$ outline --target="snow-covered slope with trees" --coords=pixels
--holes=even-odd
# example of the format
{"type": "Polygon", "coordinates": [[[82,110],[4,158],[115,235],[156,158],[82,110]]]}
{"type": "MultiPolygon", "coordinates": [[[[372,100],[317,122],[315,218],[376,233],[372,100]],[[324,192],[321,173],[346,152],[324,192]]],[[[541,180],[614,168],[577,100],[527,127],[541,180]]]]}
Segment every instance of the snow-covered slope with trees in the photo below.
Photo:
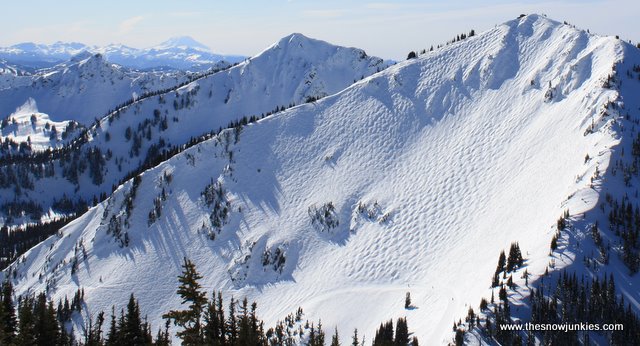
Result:
{"type": "MultiPolygon", "coordinates": [[[[0,118],[7,118],[19,108],[26,104],[35,102],[35,105],[40,112],[46,113],[55,121],[73,120],[85,125],[89,125],[119,104],[137,95],[169,88],[186,81],[194,74],[178,71],[169,73],[133,71],[109,62],[100,54],[93,54],[82,52],[65,62],[48,69],[41,70],[31,75],[18,76],[11,73],[5,82],[0,85],[0,118]]],[[[222,68],[229,65],[223,65],[216,68],[222,68]]]]}
{"type": "MultiPolygon", "coordinates": [[[[29,219],[36,221],[75,211],[77,207],[105,197],[126,177],[150,166],[215,132],[232,124],[248,121],[294,105],[315,100],[343,89],[355,81],[386,68],[389,64],[378,58],[368,56],[360,49],[335,46],[325,42],[295,34],[284,38],[258,55],[233,67],[221,71],[215,70],[191,78],[192,82],[157,92],[150,92],[120,104],[114,102],[111,107],[115,110],[72,138],[72,143],[60,147],[54,151],[19,155],[19,146],[5,150],[14,156],[0,162],[0,208],[6,224],[20,224],[29,219]],[[46,176],[32,173],[44,161],[53,167],[46,176]],[[73,202],[74,207],[60,208],[60,200],[73,202]]],[[[81,61],[87,64],[98,64],[93,56],[81,61]]],[[[9,134],[13,133],[12,121],[6,121],[9,134]]],[[[38,110],[42,111],[37,99],[38,110]]]]}
{"type": "MultiPolygon", "coordinates": [[[[229,129],[177,155],[121,185],[112,196],[21,257],[3,273],[14,282],[18,294],[45,290],[56,300],[84,288],[89,309],[83,312],[84,319],[127,299],[132,291],[155,329],[162,324],[162,314],[181,305],[175,291],[183,257],[193,260],[202,276],[204,289],[257,300],[260,314],[269,324],[302,306],[312,321],[320,319],[328,332],[337,326],[345,342],[355,327],[370,340],[380,322],[406,315],[410,329],[427,345],[450,342],[452,322],[466,314],[468,305],[490,295],[497,254],[517,240],[533,276],[542,274],[549,263],[549,244],[558,218],[565,210],[568,195],[581,200],[571,213],[584,213],[594,208],[601,194],[589,178],[595,171],[608,173],[612,150],[620,141],[616,115],[605,112],[624,92],[608,86],[617,63],[640,63],[635,48],[611,37],[600,37],[536,15],[530,15],[391,67],[320,101],[299,105],[253,123],[229,129]],[[405,294],[410,291],[414,308],[405,310],[405,294]]],[[[122,143],[123,130],[158,107],[160,115],[179,116],[180,122],[165,131],[190,131],[190,127],[212,128],[216,107],[234,103],[240,115],[262,111],[250,101],[253,94],[267,93],[276,106],[329,92],[330,81],[285,84],[300,73],[283,64],[269,65],[271,61],[303,62],[303,56],[317,56],[317,51],[303,49],[309,42],[294,33],[249,62],[191,84],[159,100],[132,105],[120,117],[130,123],[102,121],[94,139],[109,131],[117,141],[100,143],[122,143]],[[251,68],[265,65],[276,70],[251,68]]],[[[640,301],[638,280],[629,280],[623,292],[629,301],[640,301]]],[[[637,77],[622,82],[622,91],[638,89],[637,77]]],[[[636,118],[637,108],[627,109],[636,118]]]]}

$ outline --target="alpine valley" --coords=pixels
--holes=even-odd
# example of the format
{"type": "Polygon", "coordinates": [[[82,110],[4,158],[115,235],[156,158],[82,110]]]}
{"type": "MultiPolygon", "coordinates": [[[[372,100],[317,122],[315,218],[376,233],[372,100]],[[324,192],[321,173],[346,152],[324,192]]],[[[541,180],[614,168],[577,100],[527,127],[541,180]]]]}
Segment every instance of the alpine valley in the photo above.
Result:
{"type": "MultiPolygon", "coordinates": [[[[196,267],[207,298],[220,290],[222,298],[255,301],[266,330],[296,311],[299,318],[288,318],[289,342],[310,344],[319,321],[329,337],[337,329],[342,345],[351,344],[356,329],[361,343],[383,345],[384,322],[406,317],[409,333],[423,344],[621,344],[640,339],[639,209],[640,121],[640,49],[617,38],[600,36],[539,15],[524,15],[481,33],[462,34],[449,43],[394,64],[366,54],[363,50],[336,46],[295,33],[283,38],[255,56],[226,63],[212,58],[190,73],[183,66],[161,71],[133,69],[105,52],[75,52],[46,67],[25,69],[24,60],[12,61],[6,48],[0,68],[0,109],[2,120],[0,159],[1,281],[11,281],[14,300],[42,292],[55,304],[82,291],[82,303],[62,325],[81,341],[100,312],[120,311],[133,293],[153,332],[164,327],[163,314],[186,306],[177,289],[186,259],[196,267]],[[625,331],[533,332],[500,330],[501,324],[514,323],[623,323],[625,331]]],[[[195,41],[181,37],[165,46],[204,51],[195,41]]],[[[179,326],[168,329],[173,343],[181,343],[179,326]]]]}

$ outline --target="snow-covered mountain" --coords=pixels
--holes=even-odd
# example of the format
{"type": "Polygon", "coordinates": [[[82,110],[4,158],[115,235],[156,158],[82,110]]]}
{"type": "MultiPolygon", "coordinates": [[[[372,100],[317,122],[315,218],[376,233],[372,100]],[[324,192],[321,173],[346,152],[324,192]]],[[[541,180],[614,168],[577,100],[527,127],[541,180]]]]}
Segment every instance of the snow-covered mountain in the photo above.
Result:
{"type": "MultiPolygon", "coordinates": [[[[293,107],[256,122],[226,130],[125,182],[107,199],[14,262],[4,275],[14,281],[18,294],[45,290],[56,300],[84,287],[89,308],[82,316],[93,316],[134,293],[155,329],[162,324],[161,315],[182,303],[175,293],[183,256],[192,259],[203,276],[203,288],[258,301],[259,313],[269,324],[302,306],[312,321],[320,318],[327,331],[337,325],[345,341],[355,327],[369,339],[381,321],[406,315],[411,329],[425,345],[448,343],[451,339],[451,322],[466,315],[469,305],[491,295],[490,283],[498,253],[518,241],[533,281],[549,268],[549,246],[558,218],[569,206],[571,219],[590,214],[606,193],[601,187],[614,176],[612,158],[624,137],[630,148],[635,133],[631,125],[638,117],[640,57],[636,48],[614,38],[596,36],[535,14],[504,23],[486,32],[398,64],[323,99],[293,107]],[[414,309],[404,309],[405,293],[410,292],[414,309]]],[[[218,125],[214,119],[228,120],[282,104],[337,91],[328,88],[333,79],[315,83],[313,76],[345,77],[334,66],[371,64],[351,59],[353,52],[329,54],[304,75],[291,67],[311,66],[306,57],[318,55],[318,49],[304,49],[309,45],[325,45],[294,33],[247,62],[157,98],[131,105],[114,121],[103,120],[91,139],[100,140],[108,131],[116,141],[98,143],[115,152],[127,126],[136,129],[157,108],[161,117],[179,117],[179,123],[154,134],[178,143],[179,134],[218,125]],[[305,75],[290,85],[291,78],[305,75]]],[[[627,301],[640,301],[640,281],[618,268],[616,275],[627,301]]],[[[584,240],[577,232],[577,240],[564,237],[562,257],[566,266],[580,253],[571,246],[584,240]]],[[[115,159],[122,164],[138,160],[134,156],[115,159]]],[[[637,173],[629,176],[629,184],[638,183],[637,173]]],[[[527,299],[513,294],[514,303],[527,299]]],[[[113,167],[105,173],[113,181],[113,167]]]]}
{"type": "Polygon", "coordinates": [[[34,68],[41,68],[50,67],[56,64],[67,60],[71,57],[84,51],[88,48],[85,44],[74,42],[66,43],[59,41],[49,45],[27,42],[21,43],[8,47],[4,47],[0,48],[0,58],[16,64],[20,64],[34,68]]]}
{"type": "MultiPolygon", "coordinates": [[[[51,157],[47,152],[32,156],[13,156],[10,160],[0,161],[0,176],[12,177],[16,171],[27,175],[23,180],[0,179],[0,197],[12,206],[12,213],[2,215],[5,222],[20,223],[29,218],[38,220],[52,212],[56,213],[55,203],[72,197],[76,203],[83,204],[111,191],[122,179],[179,150],[183,146],[230,124],[256,117],[260,117],[296,104],[312,101],[340,91],[357,80],[386,68],[389,64],[378,58],[368,56],[360,49],[336,46],[298,34],[294,34],[284,38],[256,56],[226,70],[200,75],[190,83],[160,92],[152,92],[119,106],[119,98],[100,98],[106,93],[90,88],[95,85],[110,87],[119,81],[123,73],[95,55],[69,66],[82,72],[70,73],[73,83],[67,83],[64,71],[42,77],[41,86],[45,91],[61,89],[69,99],[56,95],[49,105],[69,110],[77,103],[78,109],[89,100],[97,104],[89,109],[96,111],[99,106],[118,108],[85,131],[73,137],[73,143],[65,146],[63,141],[54,142],[59,148],[51,157]],[[55,176],[41,176],[27,173],[33,163],[43,160],[55,164],[55,176]],[[24,214],[20,210],[34,202],[40,207],[38,212],[24,214]],[[48,85],[65,87],[56,89],[48,85]]],[[[30,96],[35,87],[6,89],[8,104],[22,92],[30,96]]],[[[44,111],[44,97],[37,99],[33,97],[40,113],[57,114],[52,110],[44,111]]],[[[8,136],[15,132],[9,120],[7,126],[8,136]]],[[[9,208],[0,206],[3,213],[9,208]]]]}
{"type": "MultiPolygon", "coordinates": [[[[68,60],[53,67],[27,75],[18,72],[4,73],[0,76],[7,76],[0,83],[0,119],[9,117],[26,103],[33,104],[37,111],[48,114],[55,121],[67,121],[72,120],[87,125],[102,117],[115,106],[139,95],[169,88],[187,81],[197,74],[180,71],[164,72],[143,72],[131,70],[107,61],[102,54],[93,54],[83,51],[68,60]]],[[[224,63],[213,67],[221,69],[230,66],[224,63]]]]}
{"type": "Polygon", "coordinates": [[[139,69],[174,69],[207,70],[214,64],[224,60],[230,63],[242,61],[244,56],[215,54],[206,46],[187,36],[172,38],[156,46],[142,49],[134,48],[119,44],[113,44],[105,46],[90,46],[80,43],[71,43],[57,42],[49,45],[45,44],[25,43],[18,44],[8,47],[0,47],[0,58],[14,63],[37,68],[49,67],[65,61],[82,52],[99,53],[105,56],[108,61],[127,67],[139,69]]]}

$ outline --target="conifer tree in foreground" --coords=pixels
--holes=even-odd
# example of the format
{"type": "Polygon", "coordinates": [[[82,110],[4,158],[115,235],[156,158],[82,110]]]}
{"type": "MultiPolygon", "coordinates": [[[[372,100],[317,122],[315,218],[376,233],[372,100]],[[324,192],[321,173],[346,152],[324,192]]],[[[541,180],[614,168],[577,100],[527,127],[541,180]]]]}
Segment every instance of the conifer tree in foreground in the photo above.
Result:
{"type": "Polygon", "coordinates": [[[184,310],[172,310],[162,317],[166,319],[173,320],[174,324],[184,328],[176,334],[182,341],[183,345],[202,345],[203,343],[201,320],[202,313],[207,302],[206,296],[198,282],[202,277],[196,270],[195,265],[189,260],[184,257],[183,270],[183,274],[178,277],[180,285],[176,293],[183,298],[182,304],[189,303],[188,308],[184,310]]]}
{"type": "Polygon", "coordinates": [[[332,338],[331,346],[340,346],[338,330],[336,326],[336,328],[334,334],[332,338]]]}

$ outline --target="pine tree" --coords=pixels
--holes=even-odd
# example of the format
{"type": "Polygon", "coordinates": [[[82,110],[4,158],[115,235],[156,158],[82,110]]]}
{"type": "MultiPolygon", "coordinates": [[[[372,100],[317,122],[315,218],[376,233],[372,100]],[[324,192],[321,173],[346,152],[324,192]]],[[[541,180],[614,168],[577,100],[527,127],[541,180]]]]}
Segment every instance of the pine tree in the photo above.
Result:
{"type": "Polygon", "coordinates": [[[207,299],[198,282],[202,277],[196,270],[195,265],[184,257],[183,272],[178,278],[180,285],[177,292],[183,299],[182,303],[189,303],[187,310],[172,310],[163,316],[163,318],[173,320],[175,324],[184,329],[177,333],[177,336],[182,339],[183,345],[200,345],[203,343],[201,323],[201,318],[207,299]]]}
{"type": "Polygon", "coordinates": [[[95,326],[90,318],[87,326],[85,328],[85,339],[84,346],[99,346],[103,345],[102,334],[101,336],[102,330],[102,325],[104,322],[104,312],[100,312],[96,318],[95,326]]]}
{"type": "Polygon", "coordinates": [[[212,299],[212,304],[215,299],[215,308],[217,315],[218,326],[217,331],[218,338],[223,345],[226,341],[226,327],[224,309],[224,304],[221,291],[218,292],[217,301],[214,296],[212,299]]]}
{"type": "Polygon", "coordinates": [[[13,302],[13,288],[11,282],[8,280],[3,283],[1,295],[2,297],[2,311],[0,323],[0,327],[2,330],[0,344],[6,345],[10,345],[14,340],[16,333],[17,322],[15,308],[13,302]]]}
{"type": "Polygon", "coordinates": [[[373,344],[375,346],[390,346],[394,345],[394,335],[393,322],[394,321],[390,320],[381,324],[374,337],[373,344]]]}
{"type": "Polygon", "coordinates": [[[359,346],[358,333],[357,329],[358,328],[354,329],[354,333],[352,339],[352,346],[359,346]]]}
{"type": "Polygon", "coordinates": [[[395,344],[396,345],[406,346],[409,342],[409,338],[408,327],[407,323],[406,318],[399,318],[396,323],[395,344]]]}
{"type": "Polygon", "coordinates": [[[129,301],[127,305],[127,313],[124,320],[124,326],[122,326],[121,331],[123,335],[124,340],[133,344],[139,345],[144,344],[145,337],[145,333],[143,324],[141,320],[139,306],[132,292],[129,301]]]}
{"type": "Polygon", "coordinates": [[[338,330],[336,326],[334,334],[332,337],[331,345],[329,346],[340,346],[338,330]]]}
{"type": "Polygon", "coordinates": [[[20,300],[18,306],[18,332],[14,342],[18,345],[36,345],[35,320],[33,313],[34,302],[32,297],[27,297],[20,300]]]}
{"type": "Polygon", "coordinates": [[[238,337],[237,344],[242,345],[248,345],[252,344],[250,339],[252,332],[250,329],[250,323],[248,307],[248,302],[245,296],[240,306],[241,313],[238,326],[238,337]]]}
{"type": "Polygon", "coordinates": [[[117,346],[118,344],[119,335],[119,331],[117,327],[115,311],[115,307],[112,307],[112,310],[110,326],[107,336],[106,342],[105,345],[108,346],[117,346]]]}
{"type": "Polygon", "coordinates": [[[523,258],[518,244],[517,242],[513,243],[512,243],[510,247],[509,254],[506,266],[506,271],[511,271],[517,268],[518,267],[522,266],[523,262],[523,258]]]}
{"type": "Polygon", "coordinates": [[[322,325],[321,320],[319,320],[317,330],[316,342],[315,345],[318,346],[325,346],[325,334],[322,328],[322,325]]]}
{"type": "Polygon", "coordinates": [[[225,322],[219,320],[218,313],[216,309],[215,296],[215,292],[213,295],[212,301],[207,304],[204,315],[204,321],[205,323],[203,331],[204,343],[207,345],[220,345],[224,343],[223,335],[220,334],[220,324],[225,322]]]}
{"type": "Polygon", "coordinates": [[[237,340],[238,334],[238,330],[237,319],[235,313],[235,308],[236,302],[232,296],[229,306],[229,315],[226,328],[227,329],[228,341],[230,345],[235,345],[237,340]]]}
{"type": "Polygon", "coordinates": [[[495,273],[492,282],[492,287],[495,287],[499,285],[499,273],[505,270],[506,260],[506,256],[504,251],[501,251],[495,273]]]}
{"type": "Polygon", "coordinates": [[[36,341],[38,345],[49,345],[58,343],[60,336],[60,327],[57,319],[56,312],[51,301],[47,301],[45,293],[40,293],[35,301],[34,312],[35,321],[34,322],[34,327],[36,335],[36,341]]]}

